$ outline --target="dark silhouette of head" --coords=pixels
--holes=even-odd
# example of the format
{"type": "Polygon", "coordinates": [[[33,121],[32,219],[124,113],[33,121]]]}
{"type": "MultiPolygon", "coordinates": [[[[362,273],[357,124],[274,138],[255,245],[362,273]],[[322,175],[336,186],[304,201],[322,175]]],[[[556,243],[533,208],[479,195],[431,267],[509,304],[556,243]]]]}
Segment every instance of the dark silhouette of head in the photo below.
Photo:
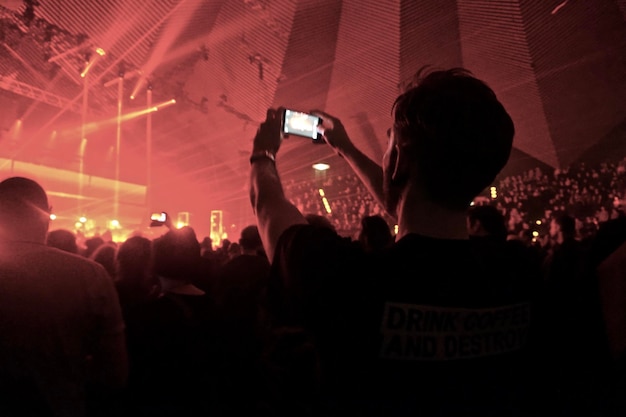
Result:
{"type": "Polygon", "coordinates": [[[45,243],[50,219],[50,210],[46,193],[42,187],[35,181],[24,177],[11,177],[0,182],[0,239],[12,241],[17,240],[45,243]]]}
{"type": "Polygon", "coordinates": [[[565,213],[561,213],[554,216],[551,221],[550,230],[550,235],[554,238],[561,240],[574,239],[576,235],[576,222],[575,218],[565,213]]]}
{"type": "Polygon", "coordinates": [[[150,264],[152,251],[152,244],[151,240],[143,236],[132,236],[120,244],[116,254],[117,274],[120,279],[139,275],[141,276],[147,273],[150,264]]]}
{"type": "Polygon", "coordinates": [[[325,216],[319,214],[313,213],[309,213],[304,216],[307,222],[311,225],[318,227],[326,228],[336,232],[336,228],[329,219],[325,216]]]}
{"type": "Polygon", "coordinates": [[[200,266],[201,256],[201,248],[195,232],[191,227],[186,226],[180,229],[172,229],[163,235],[153,241],[152,252],[153,250],[153,270],[155,274],[164,277],[174,279],[191,281],[198,272],[200,266]]]}
{"type": "Polygon", "coordinates": [[[88,258],[102,265],[106,270],[109,275],[114,278],[116,274],[116,267],[115,260],[117,249],[117,245],[113,242],[106,242],[98,247],[88,258]]]}
{"type": "Polygon", "coordinates": [[[490,185],[507,162],[511,151],[514,134],[513,121],[490,87],[462,67],[448,70],[430,72],[423,78],[419,73],[417,83],[397,98],[392,109],[394,122],[393,131],[397,146],[406,153],[404,164],[409,167],[400,175],[393,175],[398,170],[394,163],[385,165],[386,207],[390,213],[395,213],[399,197],[409,181],[418,185],[431,201],[452,210],[466,210],[473,198],[490,185]]]}
{"type": "Polygon", "coordinates": [[[119,245],[116,255],[116,277],[118,289],[123,288],[122,291],[138,291],[138,293],[124,294],[124,297],[128,296],[143,295],[151,291],[156,286],[156,281],[153,277],[151,270],[152,252],[152,241],[146,237],[140,236],[132,236],[119,245]]]}
{"type": "Polygon", "coordinates": [[[390,227],[386,220],[381,215],[371,215],[369,216],[364,216],[361,220],[361,228],[358,236],[358,240],[366,251],[373,251],[382,249],[392,244],[394,240],[390,227]]]}
{"type": "Polygon", "coordinates": [[[47,245],[67,252],[76,254],[79,252],[75,234],[71,231],[66,229],[57,229],[48,232],[46,240],[47,245]]]}
{"type": "Polygon", "coordinates": [[[257,225],[250,225],[241,230],[239,241],[242,251],[242,253],[258,254],[263,252],[263,247],[261,238],[258,229],[257,225]]]}
{"type": "Polygon", "coordinates": [[[468,232],[471,237],[489,237],[504,241],[506,241],[508,232],[505,218],[501,211],[496,207],[491,205],[476,205],[470,207],[467,214],[468,224],[468,232]]]}
{"type": "Polygon", "coordinates": [[[106,243],[105,242],[103,238],[99,236],[94,236],[85,240],[85,247],[83,255],[88,258],[102,245],[106,243]]]}

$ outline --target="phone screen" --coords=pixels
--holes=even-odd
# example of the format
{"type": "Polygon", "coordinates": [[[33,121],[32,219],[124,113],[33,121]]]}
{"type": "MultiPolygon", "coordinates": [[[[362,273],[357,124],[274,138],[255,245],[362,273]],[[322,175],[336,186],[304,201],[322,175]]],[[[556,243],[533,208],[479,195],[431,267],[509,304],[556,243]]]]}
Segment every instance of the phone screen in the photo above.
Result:
{"type": "Polygon", "coordinates": [[[161,222],[165,222],[167,218],[167,217],[166,213],[162,212],[156,212],[151,214],[151,219],[152,221],[161,222]]]}
{"type": "Polygon", "coordinates": [[[283,122],[283,134],[295,135],[317,140],[319,139],[317,127],[321,122],[320,117],[306,113],[286,109],[284,113],[283,122]]]}

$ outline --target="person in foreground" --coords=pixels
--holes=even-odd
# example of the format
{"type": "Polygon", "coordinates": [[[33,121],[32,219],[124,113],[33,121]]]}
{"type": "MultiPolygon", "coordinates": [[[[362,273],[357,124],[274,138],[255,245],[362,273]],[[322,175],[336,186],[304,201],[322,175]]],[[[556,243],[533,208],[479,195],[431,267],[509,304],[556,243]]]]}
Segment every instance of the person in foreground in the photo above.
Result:
{"type": "MultiPolygon", "coordinates": [[[[534,380],[530,380],[534,315],[532,276],[539,273],[502,246],[493,245],[487,253],[474,245],[467,234],[466,215],[471,201],[492,182],[509,159],[514,133],[514,122],[488,85],[463,68],[429,72],[395,100],[387,148],[380,166],[354,146],[339,119],[314,110],[324,120],[319,130],[326,142],[346,160],[388,214],[397,218],[398,234],[392,246],[373,255],[326,228],[312,227],[285,196],[275,161],[281,144],[281,109],[269,109],[255,137],[251,156],[250,197],[264,247],[272,266],[268,303],[272,326],[303,330],[315,351],[313,394],[284,398],[275,413],[292,414],[298,411],[314,415],[421,416],[513,416],[534,414],[534,380]]],[[[290,374],[296,382],[303,376],[294,371],[290,374]]]]}
{"type": "Polygon", "coordinates": [[[116,393],[125,385],[128,371],[124,327],[120,306],[113,281],[102,266],[81,256],[46,245],[50,211],[46,193],[36,181],[22,177],[12,177],[0,182],[0,416],[84,416],[93,411],[92,407],[113,407],[107,400],[117,398],[116,393]]]}

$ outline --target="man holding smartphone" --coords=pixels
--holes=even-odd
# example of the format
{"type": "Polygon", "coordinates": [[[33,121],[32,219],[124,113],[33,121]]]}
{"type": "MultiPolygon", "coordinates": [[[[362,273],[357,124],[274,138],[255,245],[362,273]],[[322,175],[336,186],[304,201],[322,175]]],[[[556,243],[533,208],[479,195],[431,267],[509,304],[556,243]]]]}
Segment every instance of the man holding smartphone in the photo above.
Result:
{"type": "Polygon", "coordinates": [[[311,112],[322,118],[322,138],[342,156],[388,213],[397,218],[398,232],[394,246],[373,256],[332,231],[307,225],[305,217],[286,199],[274,159],[281,145],[282,109],[269,109],[252,143],[250,196],[264,246],[272,265],[272,281],[268,295],[268,306],[274,326],[300,327],[315,346],[319,392],[309,397],[314,415],[349,415],[388,416],[421,415],[508,416],[534,412],[529,380],[533,307],[530,275],[537,273],[502,247],[483,254],[470,242],[466,226],[466,211],[474,197],[491,184],[509,158],[514,134],[514,123],[492,90],[482,81],[463,69],[430,72],[395,100],[388,145],[380,166],[355,147],[339,119],[321,112],[311,112]]]}

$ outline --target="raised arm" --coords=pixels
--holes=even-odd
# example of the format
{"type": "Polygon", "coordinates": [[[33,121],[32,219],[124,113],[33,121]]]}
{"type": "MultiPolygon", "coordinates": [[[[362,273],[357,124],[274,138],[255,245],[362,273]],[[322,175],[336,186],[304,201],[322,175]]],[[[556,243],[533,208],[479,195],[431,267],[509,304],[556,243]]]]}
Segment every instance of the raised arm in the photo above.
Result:
{"type": "Polygon", "coordinates": [[[279,239],[283,232],[291,226],[298,224],[307,224],[306,220],[296,207],[286,198],[276,167],[275,159],[283,138],[280,131],[281,125],[281,109],[268,109],[266,120],[260,126],[254,139],[252,154],[250,158],[251,167],[250,178],[250,196],[253,210],[256,216],[258,229],[267,255],[270,262],[273,260],[275,249],[279,239]]]}
{"type": "Polygon", "coordinates": [[[383,176],[382,167],[357,148],[350,139],[343,125],[340,120],[326,113],[316,110],[312,112],[323,119],[322,132],[324,139],[338,155],[345,159],[352,169],[375,199],[384,208],[383,185],[383,176]]]}

